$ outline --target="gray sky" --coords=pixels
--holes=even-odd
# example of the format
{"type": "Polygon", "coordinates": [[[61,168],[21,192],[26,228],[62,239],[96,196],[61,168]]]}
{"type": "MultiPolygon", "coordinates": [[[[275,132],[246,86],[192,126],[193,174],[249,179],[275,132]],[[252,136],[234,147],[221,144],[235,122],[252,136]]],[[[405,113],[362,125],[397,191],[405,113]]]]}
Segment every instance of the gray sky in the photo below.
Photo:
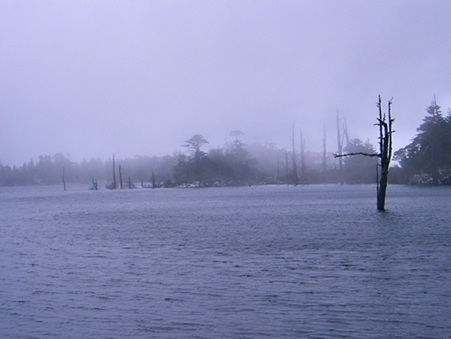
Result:
{"type": "Polygon", "coordinates": [[[322,0],[300,1],[268,0],[112,1],[108,0],[44,1],[1,0],[0,5],[0,161],[5,165],[19,165],[42,154],[69,153],[74,161],[93,157],[110,158],[113,152],[119,157],[172,154],[193,134],[202,134],[214,148],[224,143],[230,131],[238,129],[244,132],[246,143],[272,141],[279,147],[290,147],[292,125],[296,122],[296,130],[303,129],[308,148],[313,152],[322,150],[323,124],[327,126],[329,151],[336,151],[335,112],[347,117],[349,136],[377,143],[376,104],[378,94],[382,95],[385,110],[387,100],[393,97],[393,114],[396,119],[395,149],[405,146],[415,134],[435,94],[444,114],[451,105],[451,1],[406,1],[322,0]]]}

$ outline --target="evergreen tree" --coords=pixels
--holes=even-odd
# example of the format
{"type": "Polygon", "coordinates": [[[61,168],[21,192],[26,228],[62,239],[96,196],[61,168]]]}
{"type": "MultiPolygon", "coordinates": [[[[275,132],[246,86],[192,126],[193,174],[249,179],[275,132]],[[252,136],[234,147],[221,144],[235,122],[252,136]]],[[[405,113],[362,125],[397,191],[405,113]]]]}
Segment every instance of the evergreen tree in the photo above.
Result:
{"type": "Polygon", "coordinates": [[[451,116],[449,112],[447,117],[443,117],[440,107],[435,99],[426,110],[428,114],[423,120],[423,122],[417,129],[418,133],[410,144],[395,153],[396,158],[405,172],[408,179],[412,182],[429,183],[435,185],[449,181],[449,172],[451,168],[451,116]]]}

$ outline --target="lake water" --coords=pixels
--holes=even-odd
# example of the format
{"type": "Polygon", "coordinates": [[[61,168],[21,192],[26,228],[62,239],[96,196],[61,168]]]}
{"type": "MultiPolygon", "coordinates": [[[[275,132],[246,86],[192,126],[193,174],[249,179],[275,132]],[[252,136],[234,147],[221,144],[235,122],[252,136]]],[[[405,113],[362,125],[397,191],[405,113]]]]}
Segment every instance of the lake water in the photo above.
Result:
{"type": "Polygon", "coordinates": [[[69,186],[65,193],[61,187],[30,187],[0,188],[0,338],[451,338],[451,188],[388,186],[386,213],[376,211],[375,186],[327,186],[273,186],[232,188],[89,191],[86,186],[69,186]]]}

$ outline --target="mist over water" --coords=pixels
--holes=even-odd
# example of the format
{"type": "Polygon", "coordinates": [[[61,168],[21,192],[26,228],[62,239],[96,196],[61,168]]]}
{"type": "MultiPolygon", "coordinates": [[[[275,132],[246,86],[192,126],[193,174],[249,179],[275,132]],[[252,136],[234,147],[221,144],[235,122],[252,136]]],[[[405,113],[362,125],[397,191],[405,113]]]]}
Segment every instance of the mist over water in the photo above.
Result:
{"type": "Polygon", "coordinates": [[[69,186],[67,192],[56,186],[3,188],[0,192],[0,336],[15,338],[150,338],[259,338],[263,337],[282,338],[308,337],[323,338],[442,338],[451,336],[450,323],[451,217],[449,213],[450,189],[390,186],[387,198],[387,212],[376,212],[375,186],[277,186],[195,189],[88,191],[86,186],[69,186]]]}
{"type": "Polygon", "coordinates": [[[0,4],[0,131],[0,162],[9,166],[19,166],[42,155],[69,154],[74,162],[99,157],[106,160],[114,153],[121,158],[132,158],[138,155],[165,155],[184,150],[181,146],[191,135],[202,134],[214,148],[224,145],[230,131],[243,130],[246,144],[272,142],[282,148],[291,148],[291,127],[295,123],[297,136],[302,128],[308,149],[314,153],[322,150],[324,125],[327,131],[327,149],[336,152],[336,112],[346,118],[350,137],[377,143],[376,98],[381,93],[384,103],[394,97],[393,116],[396,120],[395,150],[408,144],[434,96],[445,112],[451,105],[449,56],[451,52],[450,23],[451,2],[445,0],[315,1],[268,0],[248,1],[125,1],[87,0],[46,2],[2,0],[0,4]]]}

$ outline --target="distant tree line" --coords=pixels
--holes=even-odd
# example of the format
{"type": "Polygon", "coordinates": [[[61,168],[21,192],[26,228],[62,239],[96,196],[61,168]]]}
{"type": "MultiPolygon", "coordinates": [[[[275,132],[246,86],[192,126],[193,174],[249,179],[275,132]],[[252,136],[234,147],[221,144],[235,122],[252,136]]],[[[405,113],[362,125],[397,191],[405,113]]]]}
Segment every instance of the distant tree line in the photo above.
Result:
{"type": "MultiPolygon", "coordinates": [[[[193,186],[197,187],[272,184],[286,184],[290,185],[326,183],[353,184],[376,182],[377,159],[360,156],[333,159],[333,154],[326,151],[326,144],[324,140],[323,152],[310,152],[305,149],[305,142],[302,137],[302,130],[299,150],[295,150],[294,128],[292,150],[277,147],[272,143],[256,143],[248,145],[243,142],[243,133],[237,130],[230,133],[231,141],[220,147],[203,150],[209,142],[201,135],[195,134],[182,145],[186,151],[160,157],[138,156],[134,158],[116,159],[116,165],[121,167],[121,177],[125,181],[139,183],[147,187],[193,186]]],[[[399,164],[390,168],[390,183],[408,184],[451,185],[451,112],[444,116],[435,100],[426,110],[427,114],[418,128],[418,133],[410,144],[395,152],[394,159],[399,164]]],[[[80,183],[84,184],[99,183],[106,185],[113,181],[113,159],[105,160],[94,158],[77,163],[70,160],[70,156],[59,153],[53,156],[40,155],[36,163],[33,159],[21,166],[4,166],[0,161],[0,186],[54,184],[62,184],[63,168],[66,184],[80,183]]],[[[346,133],[346,145],[340,144],[344,138],[338,130],[339,147],[346,153],[361,153],[372,154],[376,152],[371,142],[354,138],[349,140],[346,133]]]]}
{"type": "MultiPolygon", "coordinates": [[[[301,162],[301,154],[276,147],[273,143],[262,144],[256,143],[249,146],[242,141],[244,134],[240,131],[232,131],[229,136],[233,139],[222,147],[212,148],[207,152],[201,148],[209,143],[201,134],[194,135],[182,145],[187,151],[161,157],[138,156],[134,158],[116,159],[115,163],[116,179],[113,174],[113,159],[104,160],[95,158],[77,163],[70,160],[70,156],[58,153],[53,156],[40,155],[36,164],[33,159],[19,167],[4,166],[0,163],[0,186],[62,184],[63,169],[65,183],[70,184],[81,183],[104,187],[117,180],[116,187],[120,187],[117,167],[121,168],[121,179],[128,184],[129,180],[147,187],[163,187],[186,186],[204,187],[213,186],[234,186],[264,184],[290,184],[331,183],[375,183],[375,171],[368,170],[374,165],[372,160],[361,157],[345,159],[344,168],[340,171],[337,164],[330,163],[326,166],[322,163],[315,163],[314,153],[306,152],[301,162]]],[[[346,150],[352,151],[373,149],[371,144],[354,138],[348,143],[346,150]]],[[[329,161],[334,159],[329,151],[329,161]]]]}
{"type": "MultiPolygon", "coordinates": [[[[71,184],[79,183],[86,184],[90,184],[94,181],[109,183],[113,181],[113,164],[111,159],[105,161],[99,158],[93,158],[88,161],[84,159],[81,163],[77,163],[70,160],[70,156],[59,153],[53,156],[45,155],[40,156],[35,164],[33,159],[19,167],[15,166],[4,166],[0,163],[0,186],[25,185],[50,185],[62,183],[63,167],[65,170],[65,179],[66,183],[71,184]]],[[[144,181],[149,182],[151,179],[152,168],[158,173],[157,180],[163,181],[170,178],[169,176],[176,163],[176,159],[172,156],[156,157],[139,156],[132,159],[119,159],[116,161],[122,168],[124,181],[129,178],[139,182],[144,181]]]]}

